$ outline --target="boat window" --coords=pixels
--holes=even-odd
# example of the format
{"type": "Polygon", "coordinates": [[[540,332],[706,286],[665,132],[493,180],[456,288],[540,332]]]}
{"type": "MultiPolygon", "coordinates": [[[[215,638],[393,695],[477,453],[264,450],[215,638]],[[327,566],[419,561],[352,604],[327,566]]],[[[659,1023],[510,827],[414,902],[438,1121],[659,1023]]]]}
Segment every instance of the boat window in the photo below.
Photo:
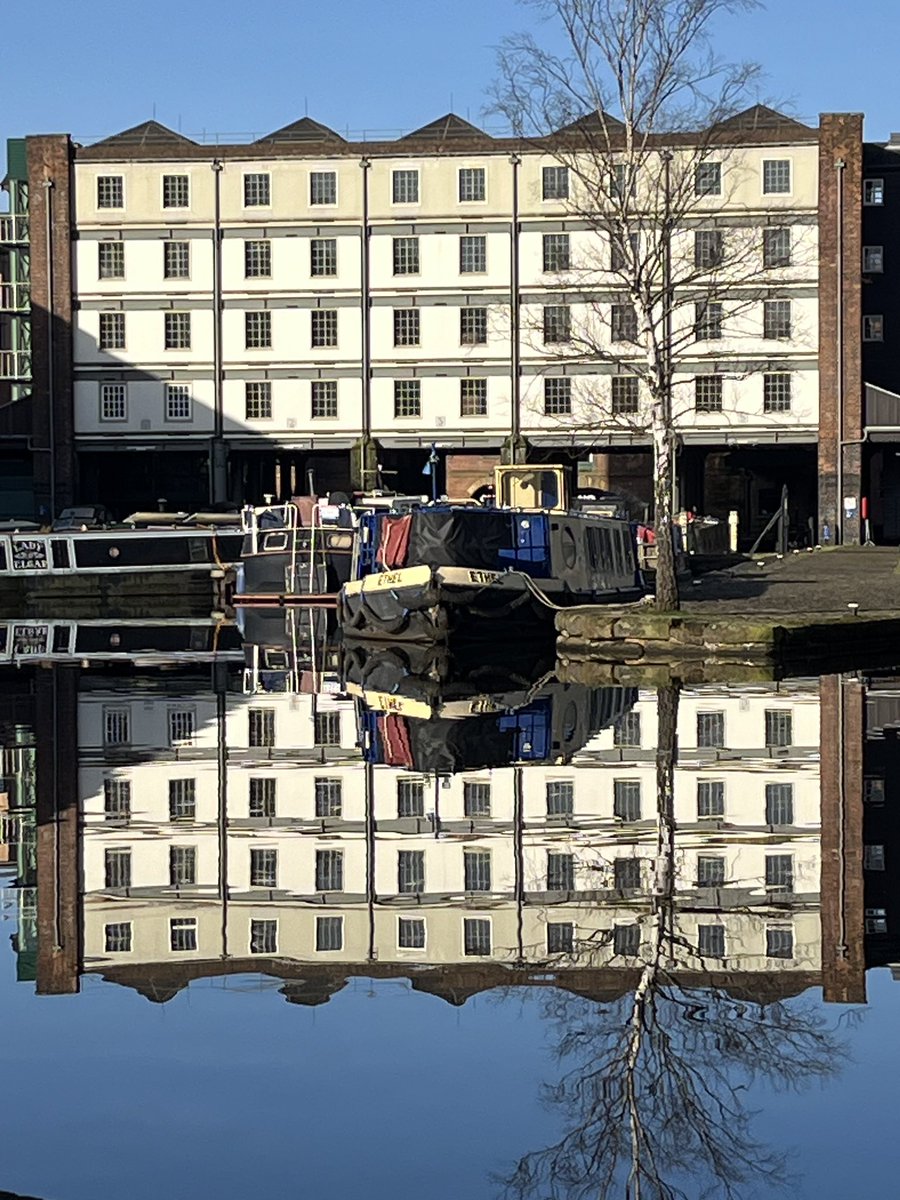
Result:
{"type": "Polygon", "coordinates": [[[574,568],[578,557],[577,550],[577,544],[574,532],[570,526],[565,526],[562,528],[561,539],[562,553],[565,566],[569,569],[574,568]]]}
{"type": "Polygon", "coordinates": [[[0,571],[5,571],[7,568],[7,558],[5,545],[0,544],[0,571]]]}
{"type": "Polygon", "coordinates": [[[266,534],[263,542],[263,549],[266,551],[282,551],[287,549],[287,544],[288,540],[286,531],[277,533],[270,533],[266,534]]]}
{"type": "Polygon", "coordinates": [[[52,564],[54,568],[68,568],[71,566],[69,550],[69,546],[67,542],[62,540],[55,540],[51,542],[52,564]]]}
{"type": "Polygon", "coordinates": [[[591,567],[596,569],[599,562],[599,542],[598,530],[594,527],[589,527],[587,531],[587,542],[589,559],[591,567]]]}
{"type": "Polygon", "coordinates": [[[328,548],[339,550],[347,550],[351,548],[353,544],[353,534],[345,533],[343,534],[329,534],[326,541],[328,548]]]}

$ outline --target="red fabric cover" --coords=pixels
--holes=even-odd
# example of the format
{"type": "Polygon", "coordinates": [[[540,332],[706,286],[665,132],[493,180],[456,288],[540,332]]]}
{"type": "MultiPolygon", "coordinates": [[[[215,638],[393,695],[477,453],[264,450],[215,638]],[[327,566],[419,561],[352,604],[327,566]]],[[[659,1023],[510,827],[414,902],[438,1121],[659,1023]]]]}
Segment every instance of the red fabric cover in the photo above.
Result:
{"type": "Polygon", "coordinates": [[[407,514],[402,516],[386,517],[382,523],[380,540],[376,559],[386,570],[406,565],[410,538],[412,515],[407,514]]]}
{"type": "Polygon", "coordinates": [[[379,718],[379,730],[382,740],[385,765],[404,767],[412,767],[413,761],[406,718],[400,714],[388,713],[379,718]]]}

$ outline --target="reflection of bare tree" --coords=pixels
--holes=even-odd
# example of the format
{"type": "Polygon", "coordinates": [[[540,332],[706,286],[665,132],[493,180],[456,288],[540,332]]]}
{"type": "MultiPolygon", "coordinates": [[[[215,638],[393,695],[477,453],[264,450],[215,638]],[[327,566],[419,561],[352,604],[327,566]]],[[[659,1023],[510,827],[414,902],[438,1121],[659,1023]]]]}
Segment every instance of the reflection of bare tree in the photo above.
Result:
{"type": "Polygon", "coordinates": [[[549,1103],[563,1115],[564,1132],[556,1143],[525,1155],[503,1183],[507,1196],[545,1200],[622,1197],[626,1200],[673,1200],[703,1196],[737,1198],[750,1183],[781,1187],[786,1181],[784,1156],[756,1140],[746,1099],[748,1085],[762,1078],[779,1087],[799,1087],[837,1072],[845,1050],[820,1013],[801,1002],[751,1000],[717,987],[685,986],[672,969],[678,938],[674,918],[674,777],[678,689],[664,687],[658,694],[660,736],[657,754],[657,861],[651,906],[635,989],[616,1002],[604,1006],[561,991],[548,1004],[557,1034],[556,1052],[565,1069],[558,1082],[546,1090],[549,1103]]]}

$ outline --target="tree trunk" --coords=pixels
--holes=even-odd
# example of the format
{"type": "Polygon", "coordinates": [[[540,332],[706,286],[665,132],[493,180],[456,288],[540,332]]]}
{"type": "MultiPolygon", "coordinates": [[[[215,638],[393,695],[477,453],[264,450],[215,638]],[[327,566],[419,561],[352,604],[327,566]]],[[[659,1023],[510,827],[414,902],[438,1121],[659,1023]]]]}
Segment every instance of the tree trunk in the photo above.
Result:
{"type": "Polygon", "coordinates": [[[676,611],[680,607],[673,539],[673,445],[671,431],[665,422],[654,423],[653,435],[654,497],[654,521],[657,547],[655,605],[659,611],[676,611]]]}

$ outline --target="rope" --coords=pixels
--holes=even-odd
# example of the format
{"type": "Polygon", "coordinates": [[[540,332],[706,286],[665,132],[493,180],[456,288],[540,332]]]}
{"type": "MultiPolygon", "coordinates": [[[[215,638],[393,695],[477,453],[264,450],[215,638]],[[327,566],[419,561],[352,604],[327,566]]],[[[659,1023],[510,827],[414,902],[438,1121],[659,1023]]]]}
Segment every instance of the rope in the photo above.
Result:
{"type": "MultiPolygon", "coordinates": [[[[525,583],[527,588],[542,605],[556,612],[575,612],[582,609],[586,610],[595,608],[598,602],[586,603],[574,605],[557,605],[543,592],[529,575],[520,571],[510,571],[509,574],[519,576],[525,583]]],[[[636,602],[624,602],[623,607],[631,603],[640,604],[641,600],[636,602]]]]}

